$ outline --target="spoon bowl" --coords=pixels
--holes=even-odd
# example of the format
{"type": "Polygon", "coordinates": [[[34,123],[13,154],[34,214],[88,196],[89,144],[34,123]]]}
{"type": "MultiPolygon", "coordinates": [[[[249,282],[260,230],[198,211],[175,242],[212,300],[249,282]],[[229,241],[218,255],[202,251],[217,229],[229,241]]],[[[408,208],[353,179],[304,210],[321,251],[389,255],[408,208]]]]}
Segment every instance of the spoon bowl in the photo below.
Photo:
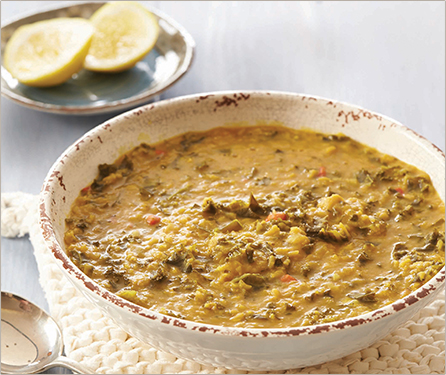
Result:
{"type": "Polygon", "coordinates": [[[88,373],[88,370],[82,368],[78,363],[63,356],[63,343],[61,330],[57,324],[46,312],[27,300],[14,294],[2,291],[1,298],[1,373],[8,374],[34,374],[55,367],[65,367],[77,373],[88,373]]]}

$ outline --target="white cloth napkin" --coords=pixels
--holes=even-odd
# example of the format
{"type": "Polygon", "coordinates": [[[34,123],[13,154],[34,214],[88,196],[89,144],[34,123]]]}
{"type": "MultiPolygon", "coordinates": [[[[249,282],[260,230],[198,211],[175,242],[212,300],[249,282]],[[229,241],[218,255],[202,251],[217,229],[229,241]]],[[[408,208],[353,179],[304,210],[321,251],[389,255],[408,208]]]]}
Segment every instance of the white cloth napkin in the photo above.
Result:
{"type": "MultiPolygon", "coordinates": [[[[117,326],[73,287],[54,262],[50,253],[46,247],[39,230],[37,212],[38,196],[18,192],[1,194],[1,236],[9,237],[22,236],[29,233],[40,275],[40,283],[47,297],[51,314],[62,328],[66,353],[68,357],[81,363],[94,373],[113,374],[136,374],[247,373],[240,371],[201,365],[191,361],[180,359],[171,354],[160,351],[132,337],[117,326]]],[[[369,348],[359,351],[341,359],[319,365],[283,372],[291,374],[346,374],[351,373],[372,374],[445,374],[445,302],[444,291],[433,303],[426,307],[403,326],[369,348]]]]}

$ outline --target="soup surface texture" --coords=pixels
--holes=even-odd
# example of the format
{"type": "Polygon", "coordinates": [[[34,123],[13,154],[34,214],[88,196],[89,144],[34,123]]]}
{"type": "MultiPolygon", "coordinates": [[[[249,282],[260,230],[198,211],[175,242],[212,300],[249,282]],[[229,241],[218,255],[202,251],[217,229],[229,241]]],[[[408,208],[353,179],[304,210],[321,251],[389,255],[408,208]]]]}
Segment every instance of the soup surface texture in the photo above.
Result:
{"type": "Polygon", "coordinates": [[[153,145],[141,144],[111,164],[101,164],[95,181],[81,191],[66,220],[65,242],[67,254],[82,271],[103,287],[130,301],[171,316],[217,325],[257,328],[276,328],[318,324],[360,315],[391,303],[418,288],[436,274],[444,264],[444,205],[434,188],[428,175],[414,167],[342,135],[329,135],[277,126],[215,128],[207,132],[187,133],[153,145]]]}

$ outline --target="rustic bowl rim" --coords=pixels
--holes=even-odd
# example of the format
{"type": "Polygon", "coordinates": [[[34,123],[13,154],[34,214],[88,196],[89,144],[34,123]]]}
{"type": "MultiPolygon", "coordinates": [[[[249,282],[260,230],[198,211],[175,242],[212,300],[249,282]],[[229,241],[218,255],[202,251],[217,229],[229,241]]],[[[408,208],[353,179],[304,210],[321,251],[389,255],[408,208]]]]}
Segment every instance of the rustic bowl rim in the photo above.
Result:
{"type": "MultiPolygon", "coordinates": [[[[173,75],[169,76],[158,88],[149,90],[123,99],[116,100],[95,106],[88,105],[70,106],[41,102],[16,93],[3,83],[2,77],[1,94],[14,102],[29,108],[45,112],[67,115],[85,115],[109,113],[117,112],[123,110],[146,103],[151,99],[164,92],[180,80],[190,69],[195,57],[196,44],[191,34],[179,23],[174,19],[155,7],[144,4],[144,7],[161,19],[172,25],[181,35],[186,47],[186,51],[184,56],[184,60],[173,75]]],[[[1,27],[2,30],[12,24],[33,16],[59,10],[92,5],[105,5],[107,1],[82,1],[69,4],[47,6],[40,10],[26,13],[21,16],[9,18],[1,27]]],[[[1,63],[1,70],[7,70],[1,63]]]]}
{"type": "Polygon", "coordinates": [[[56,183],[58,175],[54,173],[59,165],[63,164],[62,159],[74,152],[80,143],[86,138],[95,137],[104,131],[104,125],[114,127],[146,111],[190,101],[191,103],[209,96],[215,96],[216,98],[238,94],[248,95],[252,97],[289,98],[311,98],[325,102],[330,102],[369,112],[392,122],[416,142],[421,142],[425,145],[443,161],[445,156],[442,150],[422,136],[391,118],[349,103],[312,95],[280,91],[262,90],[244,91],[219,91],[188,95],[169,99],[139,107],[119,115],[92,129],[65,150],[51,168],[43,184],[39,204],[39,225],[45,241],[55,259],[60,261],[63,268],[86,288],[95,294],[118,307],[140,316],[160,323],[194,331],[230,336],[257,337],[291,337],[315,334],[350,328],[382,319],[407,308],[440,289],[445,284],[445,266],[440,270],[425,284],[408,295],[390,304],[365,314],[333,322],[307,326],[282,328],[247,328],[222,326],[196,322],[169,316],[135,304],[120,297],[101,287],[75,266],[68,257],[56,239],[55,232],[48,214],[51,203],[51,185],[56,183]]]}

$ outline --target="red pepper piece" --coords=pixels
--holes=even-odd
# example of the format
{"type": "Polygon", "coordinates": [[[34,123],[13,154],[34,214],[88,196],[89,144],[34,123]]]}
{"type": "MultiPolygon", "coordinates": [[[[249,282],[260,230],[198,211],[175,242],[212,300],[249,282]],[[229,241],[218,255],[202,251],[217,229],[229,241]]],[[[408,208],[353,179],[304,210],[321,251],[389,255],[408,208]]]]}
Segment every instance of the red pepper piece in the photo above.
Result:
{"type": "Polygon", "coordinates": [[[398,187],[399,188],[395,188],[395,189],[399,194],[404,195],[404,190],[402,188],[398,187]]]}
{"type": "Polygon", "coordinates": [[[282,212],[275,212],[268,215],[268,217],[264,220],[266,221],[277,220],[281,219],[282,220],[287,220],[287,214],[286,214],[282,212]]]}
{"type": "Polygon", "coordinates": [[[319,168],[318,177],[325,177],[326,175],[326,167],[324,166],[322,166],[319,168]]]}
{"type": "Polygon", "coordinates": [[[296,281],[298,280],[296,279],[290,275],[288,274],[286,274],[282,276],[280,280],[285,283],[285,282],[289,282],[296,281]]]}
{"type": "Polygon", "coordinates": [[[152,214],[148,214],[146,219],[148,224],[150,225],[154,225],[158,224],[161,220],[162,219],[158,216],[152,214]]]}

